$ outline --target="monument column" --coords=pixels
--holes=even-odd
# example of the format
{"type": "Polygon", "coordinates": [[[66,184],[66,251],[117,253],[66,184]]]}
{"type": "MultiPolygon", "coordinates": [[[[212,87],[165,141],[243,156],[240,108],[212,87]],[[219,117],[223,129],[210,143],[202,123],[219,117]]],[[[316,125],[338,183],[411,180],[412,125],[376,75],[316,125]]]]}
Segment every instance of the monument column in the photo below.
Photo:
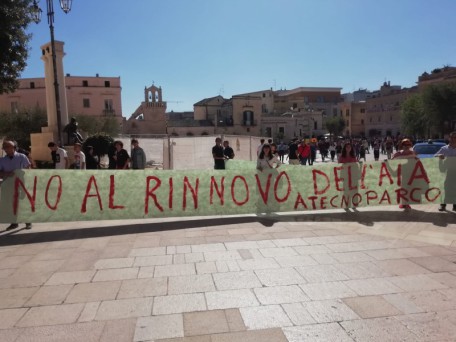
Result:
{"type": "MultiPolygon", "coordinates": [[[[45,68],[46,105],[47,111],[48,126],[42,128],[43,133],[53,133],[56,141],[58,139],[57,114],[54,83],[54,74],[52,60],[52,51],[51,42],[41,46],[42,54],[41,60],[43,60],[45,68]]],[[[63,58],[65,54],[63,47],[65,42],[55,41],[55,46],[57,77],[58,85],[59,89],[60,105],[61,121],[62,129],[69,123],[68,114],[66,90],[64,69],[63,66],[63,58]]]]}

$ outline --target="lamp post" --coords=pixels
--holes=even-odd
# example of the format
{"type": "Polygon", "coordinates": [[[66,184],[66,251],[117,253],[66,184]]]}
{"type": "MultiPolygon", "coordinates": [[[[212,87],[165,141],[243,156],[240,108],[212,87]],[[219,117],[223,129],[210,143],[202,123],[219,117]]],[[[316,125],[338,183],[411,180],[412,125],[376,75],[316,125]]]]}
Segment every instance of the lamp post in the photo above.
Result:
{"type": "MultiPolygon", "coordinates": [[[[57,75],[56,55],[55,50],[54,27],[54,17],[53,0],[46,0],[47,8],[47,15],[51,38],[52,60],[53,71],[54,85],[55,101],[56,105],[57,125],[59,145],[63,144],[62,131],[62,122],[61,117],[60,98],[59,87],[57,75]]],[[[39,0],[34,0],[31,11],[34,22],[38,24],[41,20],[42,11],[38,4],[39,0]]],[[[63,11],[67,14],[71,10],[72,4],[72,0],[60,0],[60,6],[63,11]]]]}

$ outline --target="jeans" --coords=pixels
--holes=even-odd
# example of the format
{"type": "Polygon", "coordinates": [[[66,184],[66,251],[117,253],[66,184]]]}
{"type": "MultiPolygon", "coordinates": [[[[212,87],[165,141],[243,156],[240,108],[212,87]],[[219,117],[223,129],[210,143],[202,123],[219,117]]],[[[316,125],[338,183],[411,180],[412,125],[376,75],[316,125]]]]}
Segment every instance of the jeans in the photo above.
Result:
{"type": "Polygon", "coordinates": [[[307,162],[308,158],[301,157],[300,160],[301,165],[304,165],[305,166],[307,162]]]}

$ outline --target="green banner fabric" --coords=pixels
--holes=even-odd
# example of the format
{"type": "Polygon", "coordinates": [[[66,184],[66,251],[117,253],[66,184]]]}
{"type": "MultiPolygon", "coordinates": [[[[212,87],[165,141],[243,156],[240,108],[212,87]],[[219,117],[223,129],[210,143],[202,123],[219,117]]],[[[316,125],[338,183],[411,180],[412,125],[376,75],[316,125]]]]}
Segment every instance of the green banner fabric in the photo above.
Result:
{"type": "Polygon", "coordinates": [[[253,162],[230,160],[227,164],[227,170],[196,170],[190,171],[140,170],[17,170],[15,175],[4,180],[0,188],[0,223],[27,222],[47,222],[171,217],[244,214],[314,210],[385,205],[439,203],[456,203],[456,157],[443,159],[433,158],[420,160],[408,159],[383,162],[338,164],[321,164],[312,167],[284,165],[266,172],[257,171],[253,162]]]}

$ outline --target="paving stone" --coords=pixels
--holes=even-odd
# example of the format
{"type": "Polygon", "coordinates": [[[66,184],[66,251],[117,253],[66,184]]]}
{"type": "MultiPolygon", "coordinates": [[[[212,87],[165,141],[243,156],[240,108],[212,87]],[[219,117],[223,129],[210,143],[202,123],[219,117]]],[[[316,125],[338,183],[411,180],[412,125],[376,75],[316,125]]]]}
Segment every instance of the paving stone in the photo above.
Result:
{"type": "Polygon", "coordinates": [[[167,278],[166,277],[162,278],[153,278],[141,279],[123,280],[120,289],[117,295],[117,299],[131,298],[148,297],[163,295],[167,294],[167,278]]]}
{"type": "Polygon", "coordinates": [[[277,305],[269,305],[265,306],[251,307],[240,308],[240,312],[245,324],[248,329],[264,329],[269,328],[291,326],[292,324],[288,317],[283,310],[281,306],[277,305]]]}
{"type": "Polygon", "coordinates": [[[304,325],[317,323],[314,319],[301,303],[291,303],[289,304],[283,304],[282,306],[288,316],[294,325],[304,325]]]}
{"type": "Polygon", "coordinates": [[[343,298],[356,296],[355,292],[342,282],[323,282],[321,283],[315,283],[303,284],[299,285],[306,295],[312,300],[322,300],[343,298]]]}
{"type": "MultiPolygon", "coordinates": [[[[8,309],[0,310],[0,329],[8,329],[14,327],[14,326],[19,319],[28,311],[28,308],[18,308],[14,309],[8,309]]],[[[1,335],[4,332],[0,332],[1,335]]]]}
{"type": "Polygon", "coordinates": [[[246,249],[239,249],[238,252],[242,259],[245,260],[252,259],[254,258],[251,251],[246,249]]]}
{"type": "Polygon", "coordinates": [[[191,253],[191,246],[187,245],[183,245],[185,246],[176,246],[176,253],[181,254],[181,253],[185,253],[186,254],[191,253]]]}
{"type": "Polygon", "coordinates": [[[322,323],[337,322],[356,319],[360,317],[345,304],[340,300],[326,300],[322,301],[318,301],[306,302],[301,303],[306,310],[312,317],[318,323],[322,323]]]}
{"type": "Polygon", "coordinates": [[[387,277],[392,275],[392,274],[383,269],[378,266],[373,262],[359,262],[361,263],[356,263],[334,264],[335,268],[342,272],[344,274],[350,279],[359,279],[374,278],[387,277]]]}
{"type": "Polygon", "coordinates": [[[147,317],[142,317],[138,318],[134,338],[134,342],[141,341],[152,341],[160,339],[168,338],[183,337],[184,335],[183,318],[182,314],[177,314],[175,315],[166,315],[147,317]]]}
{"type": "Polygon", "coordinates": [[[53,274],[45,284],[46,285],[63,285],[67,284],[86,283],[91,281],[96,272],[95,270],[87,270],[89,271],[84,271],[62,272],[57,272],[53,274]]]}
{"type": "Polygon", "coordinates": [[[430,256],[420,249],[416,248],[402,248],[400,249],[388,249],[378,250],[366,251],[365,253],[369,255],[378,260],[399,259],[407,258],[411,257],[415,257],[430,256]]]}
{"type": "Polygon", "coordinates": [[[209,310],[237,308],[249,306],[255,306],[260,305],[252,291],[247,289],[242,289],[240,290],[233,290],[223,291],[209,292],[205,293],[207,304],[209,310]]]}
{"type": "Polygon", "coordinates": [[[127,342],[133,341],[136,328],[136,317],[131,319],[124,319],[111,321],[107,321],[105,325],[102,336],[100,338],[99,342],[110,342],[114,341],[119,342],[123,341],[127,342]]]}
{"type": "Polygon", "coordinates": [[[140,267],[138,275],[138,279],[151,278],[155,277],[154,276],[155,270],[155,266],[143,266],[145,267],[140,267]]]}
{"type": "Polygon", "coordinates": [[[370,279],[366,279],[352,280],[344,281],[344,283],[357,293],[357,294],[361,296],[378,295],[403,292],[405,291],[390,282],[382,278],[372,278],[370,279]]]}
{"type": "Polygon", "coordinates": [[[183,314],[184,330],[184,335],[187,336],[204,335],[211,334],[228,332],[230,331],[228,323],[225,314],[224,310],[214,310],[210,311],[207,311],[188,313],[183,314]]]}
{"type": "Polygon", "coordinates": [[[439,257],[433,256],[429,257],[426,257],[410,258],[411,261],[431,271],[432,272],[455,272],[456,270],[456,264],[454,263],[439,257]]]}
{"type": "Polygon", "coordinates": [[[191,248],[193,253],[198,252],[213,252],[226,251],[225,245],[222,243],[213,243],[215,244],[210,244],[192,245],[191,248]]]}
{"type": "Polygon", "coordinates": [[[172,264],[173,259],[173,255],[160,255],[156,256],[148,256],[136,257],[133,266],[137,267],[138,266],[149,266],[164,265],[168,265],[172,264]]]}
{"type": "Polygon", "coordinates": [[[207,310],[204,294],[199,293],[195,294],[183,294],[177,295],[159,296],[154,298],[153,315],[162,315],[178,313],[197,311],[203,311],[207,310]]]}
{"type": "Polygon", "coordinates": [[[289,342],[319,342],[323,341],[340,342],[353,342],[353,341],[339,324],[335,323],[325,323],[321,324],[317,324],[305,325],[297,327],[283,328],[284,333],[289,342]]]}
{"type": "Polygon", "coordinates": [[[110,300],[115,299],[121,285],[121,281],[114,281],[110,282],[84,283],[75,285],[73,289],[70,292],[65,301],[67,303],[75,303],[92,302],[106,300],[110,300]]]}
{"type": "Polygon", "coordinates": [[[246,288],[250,288],[261,287],[262,285],[258,278],[253,271],[241,271],[239,272],[213,273],[213,277],[217,290],[229,290],[246,288]]]}
{"type": "Polygon", "coordinates": [[[199,274],[217,273],[217,268],[215,262],[200,262],[195,264],[196,268],[196,273],[199,274]]]}
{"type": "Polygon", "coordinates": [[[239,309],[228,309],[224,310],[226,318],[230,331],[242,331],[246,330],[246,328],[244,322],[240,313],[239,309]]]}
{"type": "Polygon", "coordinates": [[[295,256],[299,254],[292,248],[290,247],[277,247],[273,248],[264,248],[258,249],[265,258],[272,257],[278,257],[295,256]]]}
{"type": "Polygon", "coordinates": [[[134,259],[135,258],[113,258],[109,259],[101,259],[96,262],[94,266],[95,269],[110,269],[114,268],[117,269],[130,267],[133,265],[134,259]]]}
{"type": "Polygon", "coordinates": [[[256,249],[260,248],[259,244],[255,241],[239,241],[237,242],[229,242],[225,243],[225,246],[227,250],[231,250],[250,249],[256,249]]]}
{"type": "Polygon", "coordinates": [[[21,329],[22,334],[13,342],[51,342],[74,341],[95,342],[99,342],[101,336],[105,327],[105,322],[87,322],[89,323],[67,324],[48,326],[44,326],[32,327],[21,329]]]}
{"type": "Polygon", "coordinates": [[[0,309],[13,308],[18,308],[23,306],[33,295],[40,288],[36,287],[32,287],[30,288],[24,288],[4,289],[0,289],[0,309]]]}
{"type": "Polygon", "coordinates": [[[414,342],[418,341],[417,336],[409,330],[401,323],[393,318],[373,318],[375,319],[354,320],[341,322],[340,324],[348,334],[351,337],[356,341],[371,341],[394,342],[398,341],[409,342],[414,342]]]}
{"type": "Polygon", "coordinates": [[[333,265],[320,265],[316,266],[312,266],[296,267],[296,269],[305,279],[309,283],[334,281],[346,280],[350,279],[346,275],[339,270],[333,265]]]}
{"type": "Polygon", "coordinates": [[[287,342],[287,340],[281,329],[277,328],[267,329],[239,332],[220,334],[211,335],[211,342],[237,342],[241,341],[244,342],[259,342],[257,341],[266,342],[287,342]]]}
{"type": "Polygon", "coordinates": [[[86,303],[82,312],[78,319],[78,322],[87,322],[95,320],[95,317],[99,307],[101,303],[100,301],[96,302],[90,302],[86,303]]]}
{"type": "Polygon", "coordinates": [[[6,329],[1,331],[2,338],[2,342],[14,342],[18,339],[19,335],[23,333],[23,330],[21,329],[6,329]]]}
{"type": "Polygon", "coordinates": [[[373,262],[378,266],[386,271],[392,275],[403,276],[407,275],[420,274],[425,274],[431,272],[427,269],[407,259],[400,259],[398,260],[389,260],[379,261],[373,262]]]}
{"type": "Polygon", "coordinates": [[[283,267],[308,266],[311,265],[317,265],[318,263],[312,257],[305,255],[297,255],[299,256],[281,257],[276,257],[275,260],[283,267]]]}
{"type": "Polygon", "coordinates": [[[382,296],[368,296],[364,297],[358,297],[346,298],[342,301],[351,308],[356,314],[362,318],[369,318],[380,317],[393,316],[402,314],[402,312],[383,298],[382,296]]]}
{"type": "Polygon", "coordinates": [[[55,286],[44,286],[39,289],[30,299],[25,305],[28,306],[33,306],[54,305],[63,303],[68,294],[74,286],[72,285],[57,285],[55,286]]]}
{"type": "Polygon", "coordinates": [[[69,248],[67,249],[51,249],[45,250],[37,254],[33,259],[33,261],[55,260],[65,259],[72,255],[76,250],[76,248],[69,248]]]}
{"type": "Polygon", "coordinates": [[[275,304],[292,303],[297,302],[308,301],[309,299],[300,288],[296,285],[292,285],[288,286],[279,286],[271,287],[255,288],[254,291],[255,294],[262,305],[275,304]]]}
{"type": "Polygon", "coordinates": [[[330,253],[330,256],[337,260],[340,263],[345,263],[362,262],[374,260],[375,259],[371,256],[363,252],[343,252],[341,253],[330,253]]]}
{"type": "Polygon", "coordinates": [[[121,258],[128,257],[131,251],[132,247],[132,245],[128,243],[124,244],[117,244],[114,246],[109,246],[105,247],[100,255],[100,258],[121,258]]]}
{"type": "Polygon", "coordinates": [[[11,256],[0,259],[0,269],[17,268],[23,265],[30,260],[34,256],[30,255],[26,255],[24,256],[11,256]]]}
{"type": "Polygon", "coordinates": [[[111,320],[127,318],[146,316],[150,316],[152,312],[153,298],[151,297],[143,297],[141,298],[135,298],[106,301],[101,302],[101,304],[97,312],[95,319],[98,320],[111,320]]]}
{"type": "Polygon", "coordinates": [[[423,247],[419,247],[419,250],[430,255],[437,256],[456,255],[456,251],[450,247],[434,246],[421,246],[423,247]]]}
{"type": "Polygon", "coordinates": [[[11,275],[17,270],[12,268],[10,269],[0,269],[0,279],[4,279],[9,277],[11,275]]]}
{"type": "Polygon", "coordinates": [[[176,254],[177,252],[176,246],[167,246],[166,249],[166,254],[168,255],[172,254],[176,254]]]}
{"type": "Polygon", "coordinates": [[[234,250],[230,251],[224,251],[208,252],[204,252],[204,259],[207,261],[223,261],[238,260],[242,259],[237,250],[234,250]]]}
{"type": "Polygon", "coordinates": [[[339,262],[329,254],[327,253],[321,253],[319,254],[312,254],[311,257],[319,264],[323,265],[338,264],[339,262]]]}
{"type": "Polygon", "coordinates": [[[184,254],[185,262],[186,263],[196,263],[203,262],[205,261],[203,253],[186,253],[188,254],[184,254]]]}
{"type": "Polygon", "coordinates": [[[174,254],[173,257],[173,264],[182,264],[186,263],[185,255],[181,254],[174,254]]]}
{"type": "Polygon", "coordinates": [[[428,277],[448,287],[455,288],[456,288],[456,276],[450,273],[446,272],[444,273],[431,273],[427,274],[428,277]]]}
{"type": "Polygon", "coordinates": [[[147,248],[133,248],[130,253],[130,256],[133,257],[144,256],[161,255],[170,254],[165,252],[167,247],[149,247],[147,248]]]}
{"type": "Polygon", "coordinates": [[[39,326],[48,325],[67,324],[76,322],[76,321],[84,307],[84,304],[66,304],[62,305],[44,306],[38,307],[34,307],[27,311],[27,313],[17,322],[16,326],[21,327],[39,326]]]}
{"type": "Polygon", "coordinates": [[[111,281],[118,280],[133,279],[137,278],[139,270],[139,268],[120,268],[118,269],[105,269],[97,271],[92,281],[95,282],[111,281]]]}
{"type": "Polygon", "coordinates": [[[278,247],[284,247],[301,246],[305,246],[309,244],[302,239],[300,238],[291,238],[289,239],[277,239],[273,240],[273,243],[278,247]]]}
{"type": "Polygon", "coordinates": [[[94,264],[99,258],[100,252],[98,251],[83,251],[85,252],[73,253],[71,257],[65,260],[65,262],[60,266],[59,271],[62,272],[86,271],[92,269],[94,264]]]}
{"type": "Polygon", "coordinates": [[[398,276],[394,277],[384,278],[388,281],[408,292],[421,291],[425,291],[430,290],[447,288],[446,286],[435,280],[425,274],[420,274],[418,275],[398,276]]]}
{"type": "MultiPolygon", "coordinates": [[[[169,277],[168,284],[168,294],[178,294],[193,293],[204,292],[215,291],[214,282],[210,274],[204,274],[200,275],[196,275],[173,277],[169,277]]],[[[167,279],[165,278],[155,278],[158,279],[167,279]]]]}
{"type": "Polygon", "coordinates": [[[303,283],[307,282],[299,274],[295,269],[291,268],[283,268],[279,269],[274,269],[256,270],[254,271],[260,280],[263,285],[267,286],[271,286],[290,285],[303,283]]]}
{"type": "Polygon", "coordinates": [[[326,254],[332,251],[324,245],[310,245],[308,246],[294,246],[293,248],[298,254],[303,255],[309,255],[325,253],[326,254]]]}
{"type": "Polygon", "coordinates": [[[407,329],[411,330],[414,334],[418,336],[417,340],[423,341],[427,340],[440,341],[452,341],[456,335],[456,325],[449,321],[444,319],[437,313],[422,313],[420,314],[413,314],[395,317],[400,322],[405,325],[407,329]]]}
{"type": "Polygon", "coordinates": [[[193,264],[179,264],[163,266],[156,266],[155,269],[154,276],[157,277],[168,277],[177,276],[192,275],[196,274],[195,267],[196,266],[192,263],[193,264]]]}
{"type": "Polygon", "coordinates": [[[240,260],[236,260],[241,270],[255,270],[268,269],[279,268],[280,266],[275,259],[271,258],[264,258],[260,259],[240,260]]]}
{"type": "Polygon", "coordinates": [[[419,313],[424,311],[424,310],[416,305],[413,301],[406,297],[406,295],[400,293],[398,294],[391,294],[383,295],[382,297],[396,308],[401,312],[405,314],[415,313],[419,313]]]}

